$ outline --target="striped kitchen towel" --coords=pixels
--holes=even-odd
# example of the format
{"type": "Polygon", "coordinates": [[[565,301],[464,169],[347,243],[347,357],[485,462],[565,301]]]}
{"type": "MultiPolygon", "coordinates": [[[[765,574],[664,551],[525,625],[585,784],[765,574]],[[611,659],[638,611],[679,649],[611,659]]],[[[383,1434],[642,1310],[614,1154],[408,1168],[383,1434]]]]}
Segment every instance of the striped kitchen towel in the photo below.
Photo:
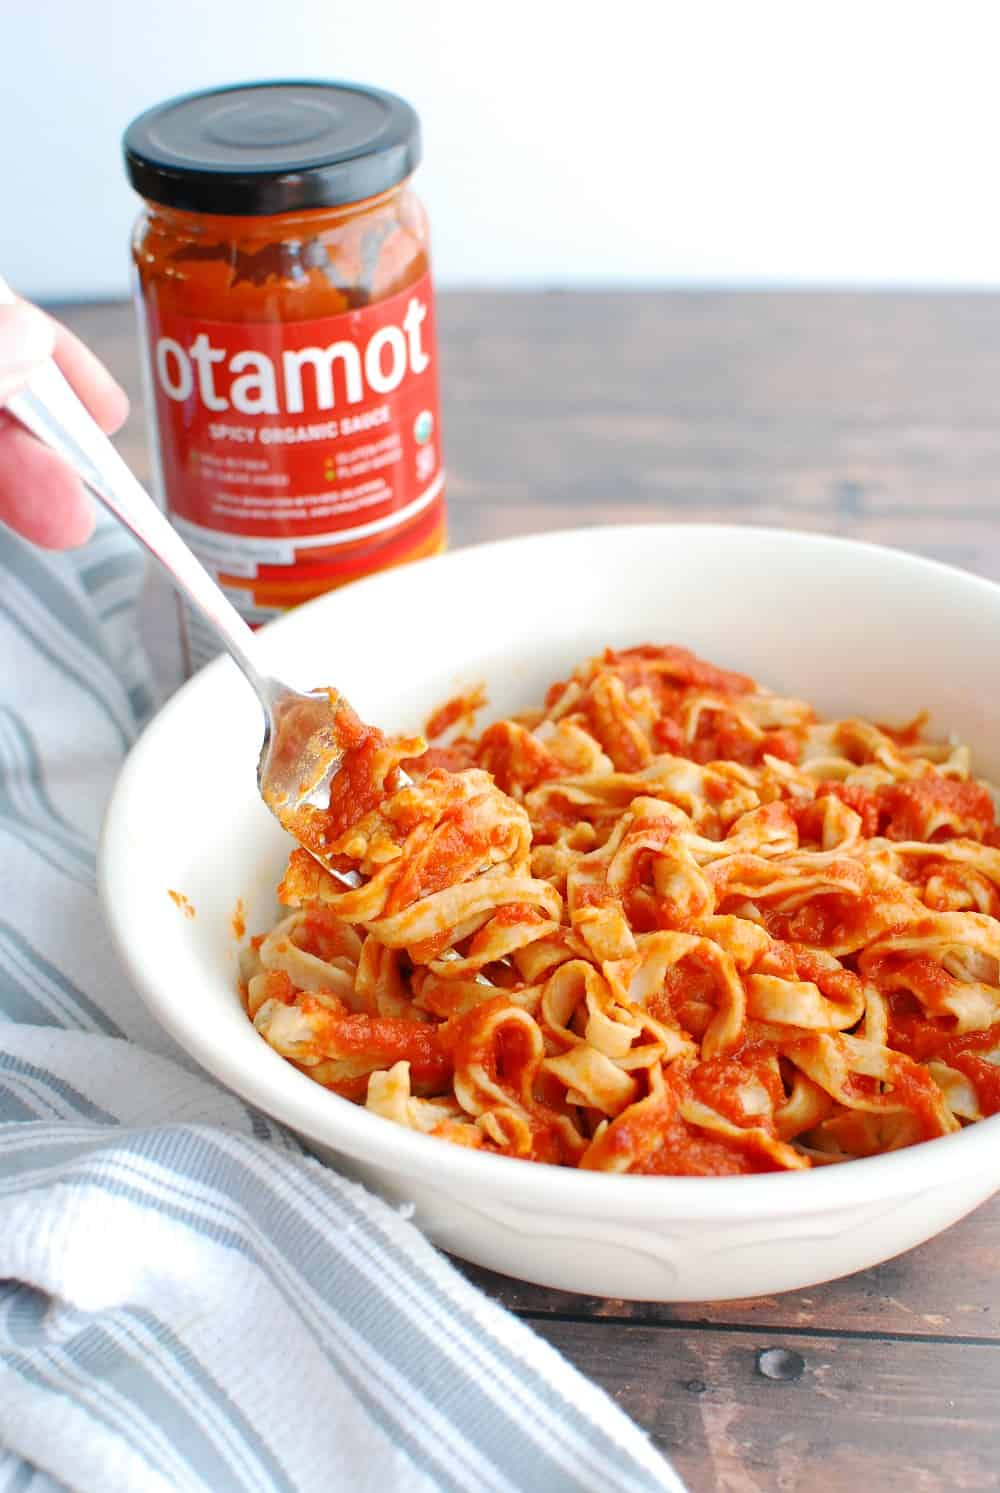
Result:
{"type": "Polygon", "coordinates": [[[94,890],[94,845],[102,810],[121,760],[152,700],[133,621],[141,564],[123,532],[106,522],[84,550],[68,556],[42,555],[0,528],[0,843],[5,889],[0,918],[0,1493],[72,1488],[87,1493],[270,1493],[275,1490],[525,1493],[684,1493],[671,1469],[611,1401],[522,1324],[467,1283],[400,1213],[304,1154],[294,1137],[194,1071],[129,990],[104,929],[94,890]]]}

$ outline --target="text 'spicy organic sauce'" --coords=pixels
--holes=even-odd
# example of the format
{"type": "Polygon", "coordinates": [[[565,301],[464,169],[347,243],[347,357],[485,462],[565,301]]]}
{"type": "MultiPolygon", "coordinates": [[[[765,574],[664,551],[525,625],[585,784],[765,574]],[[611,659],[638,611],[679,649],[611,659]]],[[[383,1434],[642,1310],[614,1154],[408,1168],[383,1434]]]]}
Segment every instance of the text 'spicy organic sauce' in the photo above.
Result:
{"type": "MultiPolygon", "coordinates": [[[[127,168],[134,187],[147,201],[132,241],[159,488],[172,520],[251,625],[361,575],[438,551],[445,545],[445,515],[434,310],[426,217],[408,182],[420,156],[418,119],[409,104],[383,91],[340,84],[275,82],[224,89],[172,100],[139,116],[124,136],[127,168]]],[[[189,668],[218,648],[190,613],[185,620],[189,668]]]]}

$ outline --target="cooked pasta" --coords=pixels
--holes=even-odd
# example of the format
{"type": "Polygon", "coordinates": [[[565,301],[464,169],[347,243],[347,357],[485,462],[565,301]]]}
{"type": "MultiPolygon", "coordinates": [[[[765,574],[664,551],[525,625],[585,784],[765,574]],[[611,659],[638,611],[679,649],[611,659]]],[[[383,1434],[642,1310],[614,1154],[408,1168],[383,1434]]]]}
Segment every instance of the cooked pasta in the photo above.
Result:
{"type": "Polygon", "coordinates": [[[311,809],[302,839],[363,879],[350,890],[296,847],[278,892],[286,914],[245,953],[242,988],[248,1016],[269,1046],[320,1084],[407,1128],[484,1151],[597,1171],[712,1176],[810,1167],[880,1153],[946,1134],[1000,1109],[1000,842],[990,790],[972,779],[967,748],[925,741],[923,717],[899,729],[854,718],[821,723],[805,701],[782,697],[672,645],[608,650],[550,689],[542,706],[470,734],[480,694],[450,702],[427,723],[431,738],[388,739],[343,711],[350,749],[326,810],[311,809]]]}

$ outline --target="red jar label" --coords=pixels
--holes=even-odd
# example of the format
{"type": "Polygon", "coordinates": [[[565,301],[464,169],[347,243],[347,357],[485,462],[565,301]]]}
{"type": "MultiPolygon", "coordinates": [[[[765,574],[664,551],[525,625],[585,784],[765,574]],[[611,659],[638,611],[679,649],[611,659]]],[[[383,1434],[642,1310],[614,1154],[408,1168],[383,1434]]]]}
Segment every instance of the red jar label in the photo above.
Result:
{"type": "Polygon", "coordinates": [[[148,308],[147,331],[164,495],[172,519],[209,569],[219,576],[242,613],[256,622],[339,580],[405,556],[397,550],[424,552],[427,537],[441,528],[443,495],[434,305],[429,274],[394,297],[338,316],[297,322],[237,323],[196,319],[148,308]]]}

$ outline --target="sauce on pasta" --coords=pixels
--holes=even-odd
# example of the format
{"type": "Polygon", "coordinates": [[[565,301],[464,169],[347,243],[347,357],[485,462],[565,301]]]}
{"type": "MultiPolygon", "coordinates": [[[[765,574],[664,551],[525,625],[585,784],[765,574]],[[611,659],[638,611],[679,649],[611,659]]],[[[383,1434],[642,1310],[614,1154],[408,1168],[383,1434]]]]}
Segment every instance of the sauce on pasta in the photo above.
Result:
{"type": "Polygon", "coordinates": [[[473,733],[480,693],[447,702],[429,721],[431,740],[386,737],[359,722],[328,812],[315,810],[305,838],[364,879],[349,891],[297,847],[278,891],[286,914],[246,952],[242,985],[247,1012],[264,1041],[320,1084],[396,1123],[467,1147],[531,1160],[618,1173],[715,1176],[806,1168],[880,1153],[946,1134],[1000,1110],[1000,843],[990,790],[973,779],[967,749],[925,740],[922,717],[898,729],[857,719],[820,722],[806,701],[780,696],[672,645],[606,651],[551,687],[540,706],[473,733]]]}

